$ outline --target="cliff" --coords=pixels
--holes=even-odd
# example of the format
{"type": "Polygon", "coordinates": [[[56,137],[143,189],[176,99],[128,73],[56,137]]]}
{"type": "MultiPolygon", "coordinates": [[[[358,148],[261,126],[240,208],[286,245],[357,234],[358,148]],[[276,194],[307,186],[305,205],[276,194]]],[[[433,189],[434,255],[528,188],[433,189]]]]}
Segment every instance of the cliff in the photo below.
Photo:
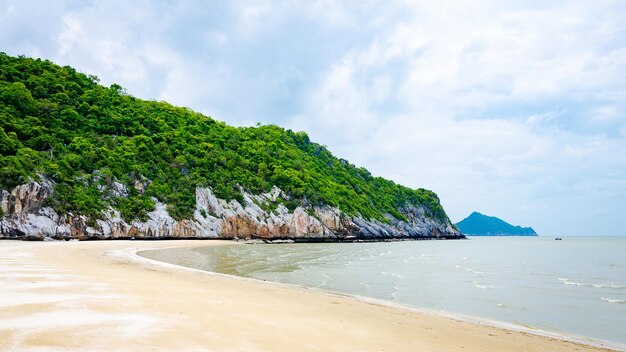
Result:
{"type": "Polygon", "coordinates": [[[537,236],[537,233],[530,227],[521,227],[512,225],[496,217],[489,216],[476,212],[474,212],[463,220],[457,223],[456,225],[461,232],[469,236],[537,236]]]}
{"type": "Polygon", "coordinates": [[[9,56],[0,52],[0,190],[1,194],[0,236],[7,238],[142,238],[223,238],[247,237],[331,240],[402,238],[455,238],[461,236],[451,223],[435,193],[422,188],[412,189],[373,175],[367,170],[335,156],[324,146],[311,141],[306,133],[293,131],[276,126],[234,127],[189,109],[132,97],[117,83],[105,88],[95,76],[83,74],[68,66],[62,67],[46,60],[9,56]]]}
{"type": "MultiPolygon", "coordinates": [[[[53,182],[45,179],[41,182],[32,182],[15,187],[10,192],[2,191],[0,206],[3,215],[0,221],[0,238],[38,240],[46,238],[61,239],[117,239],[133,237],[139,239],[177,238],[268,239],[293,239],[297,241],[337,241],[403,239],[451,239],[464,237],[448,223],[442,223],[426,216],[424,209],[408,206],[400,210],[408,221],[400,221],[388,214],[385,222],[347,216],[337,208],[326,206],[298,206],[292,211],[276,201],[281,197],[286,197],[283,191],[275,187],[268,193],[253,195],[243,191],[243,205],[235,200],[228,201],[216,197],[210,188],[199,188],[195,190],[196,207],[192,219],[175,220],[168,212],[166,205],[155,200],[155,209],[149,213],[146,221],[124,221],[117,210],[109,208],[100,219],[93,220],[83,215],[60,214],[44,204],[53,191],[53,182]],[[276,204],[272,211],[261,208],[276,204]]],[[[128,191],[122,186],[118,191],[124,194],[128,191]]]]}

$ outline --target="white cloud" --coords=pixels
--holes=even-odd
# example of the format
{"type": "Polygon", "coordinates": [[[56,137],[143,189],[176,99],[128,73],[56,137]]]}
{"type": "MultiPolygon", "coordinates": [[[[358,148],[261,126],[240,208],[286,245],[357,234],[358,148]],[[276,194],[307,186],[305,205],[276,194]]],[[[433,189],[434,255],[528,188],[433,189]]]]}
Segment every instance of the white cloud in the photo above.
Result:
{"type": "Polygon", "coordinates": [[[0,2],[0,44],[8,53],[41,56],[100,77],[104,84],[119,83],[140,98],[164,100],[192,108],[234,124],[273,123],[307,131],[314,140],[326,145],[336,154],[383,176],[413,187],[426,187],[437,191],[454,221],[477,209],[549,233],[621,232],[621,225],[615,218],[626,211],[626,54],[625,4],[621,1],[572,1],[563,3],[479,1],[370,1],[354,3],[322,0],[294,2],[237,0],[232,2],[194,2],[168,3],[111,1],[76,4],[72,2],[0,2]]]}
{"type": "Polygon", "coordinates": [[[458,221],[473,210],[482,210],[524,223],[532,219],[540,230],[558,232],[565,221],[571,223],[568,232],[582,234],[588,229],[569,219],[556,220],[564,209],[570,209],[572,215],[582,204],[601,206],[606,195],[611,193],[626,202],[626,190],[613,187],[626,179],[626,142],[622,139],[568,127],[576,117],[578,105],[592,107],[592,114],[583,114],[583,122],[623,119],[626,62],[622,55],[625,47],[624,24],[599,9],[590,10],[587,6],[560,6],[542,9],[512,9],[493,3],[421,3],[408,5],[415,11],[411,20],[392,27],[364,48],[346,53],[343,59],[331,68],[310,98],[306,112],[292,123],[292,127],[312,131],[313,137],[355,162],[407,185],[429,187],[440,193],[451,216],[458,221]],[[372,71],[393,72],[394,64],[407,67],[393,77],[371,75],[372,71]],[[395,106],[378,108],[382,96],[395,106]],[[538,104],[537,112],[524,111],[525,104],[538,104]],[[494,106],[499,107],[497,112],[484,111],[494,106]],[[617,39],[617,47],[607,49],[617,39]],[[385,77],[382,93],[380,77],[385,77]]]}

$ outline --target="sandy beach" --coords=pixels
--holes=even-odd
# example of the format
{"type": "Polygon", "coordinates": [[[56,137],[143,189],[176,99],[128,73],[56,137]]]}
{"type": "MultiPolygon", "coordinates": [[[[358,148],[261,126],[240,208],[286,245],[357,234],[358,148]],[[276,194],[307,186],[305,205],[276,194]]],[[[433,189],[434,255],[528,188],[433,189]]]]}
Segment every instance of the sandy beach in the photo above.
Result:
{"type": "Polygon", "coordinates": [[[342,295],[303,288],[201,272],[165,264],[156,263],[135,255],[137,251],[149,249],[233,244],[225,241],[145,241],[53,242],[32,242],[0,241],[0,351],[378,351],[610,351],[601,347],[466,321],[460,319],[378,304],[342,295]]]}

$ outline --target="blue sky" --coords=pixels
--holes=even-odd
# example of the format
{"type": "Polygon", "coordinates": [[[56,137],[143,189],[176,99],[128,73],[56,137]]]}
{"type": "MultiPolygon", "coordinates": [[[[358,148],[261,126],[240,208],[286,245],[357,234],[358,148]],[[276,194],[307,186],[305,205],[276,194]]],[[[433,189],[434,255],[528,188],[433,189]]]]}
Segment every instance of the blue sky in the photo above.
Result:
{"type": "Polygon", "coordinates": [[[544,235],[626,235],[623,223],[626,212],[626,1],[351,1],[0,1],[0,51],[50,59],[100,77],[102,84],[120,83],[133,96],[186,106],[233,125],[272,123],[308,133],[314,141],[327,145],[334,154],[407,186],[429,188],[438,193],[450,217],[456,222],[475,211],[497,216],[515,224],[531,226],[544,235]]]}

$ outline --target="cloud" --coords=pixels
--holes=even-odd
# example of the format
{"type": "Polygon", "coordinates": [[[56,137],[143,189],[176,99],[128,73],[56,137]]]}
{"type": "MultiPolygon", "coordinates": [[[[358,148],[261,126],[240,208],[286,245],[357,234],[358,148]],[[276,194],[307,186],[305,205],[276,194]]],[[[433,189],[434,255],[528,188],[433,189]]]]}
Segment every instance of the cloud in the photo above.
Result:
{"type": "MultiPolygon", "coordinates": [[[[446,4],[422,3],[407,5],[414,18],[391,27],[365,47],[349,52],[329,70],[309,99],[305,112],[291,123],[294,128],[312,131],[313,137],[360,165],[366,165],[375,172],[413,187],[426,186],[439,192],[452,218],[459,220],[473,210],[480,210],[524,223],[529,223],[549,233],[568,227],[569,233],[585,234],[596,220],[577,214],[583,205],[600,207],[609,195],[626,203],[626,190],[614,187],[626,180],[626,144],[622,135],[615,136],[615,128],[623,119],[625,86],[621,77],[626,75],[624,23],[610,11],[612,4],[590,9],[582,5],[544,7],[536,9],[504,7],[496,3],[446,4]],[[602,125],[597,122],[614,122],[602,125]]],[[[597,231],[616,232],[612,224],[597,231]]],[[[615,212],[605,214],[604,220],[610,222],[615,212]]]]}
{"type": "Polygon", "coordinates": [[[368,1],[356,3],[331,1],[203,1],[167,2],[138,1],[74,2],[0,1],[0,44],[7,53],[40,56],[100,77],[104,84],[119,83],[139,98],[163,100],[189,107],[235,125],[251,125],[258,121],[307,131],[315,141],[328,145],[335,154],[408,186],[432,188],[439,194],[452,220],[458,220],[476,209],[551,234],[623,234],[618,218],[626,211],[626,62],[626,28],[623,1],[518,2],[514,3],[484,0],[467,3],[455,1],[368,1]]]}

